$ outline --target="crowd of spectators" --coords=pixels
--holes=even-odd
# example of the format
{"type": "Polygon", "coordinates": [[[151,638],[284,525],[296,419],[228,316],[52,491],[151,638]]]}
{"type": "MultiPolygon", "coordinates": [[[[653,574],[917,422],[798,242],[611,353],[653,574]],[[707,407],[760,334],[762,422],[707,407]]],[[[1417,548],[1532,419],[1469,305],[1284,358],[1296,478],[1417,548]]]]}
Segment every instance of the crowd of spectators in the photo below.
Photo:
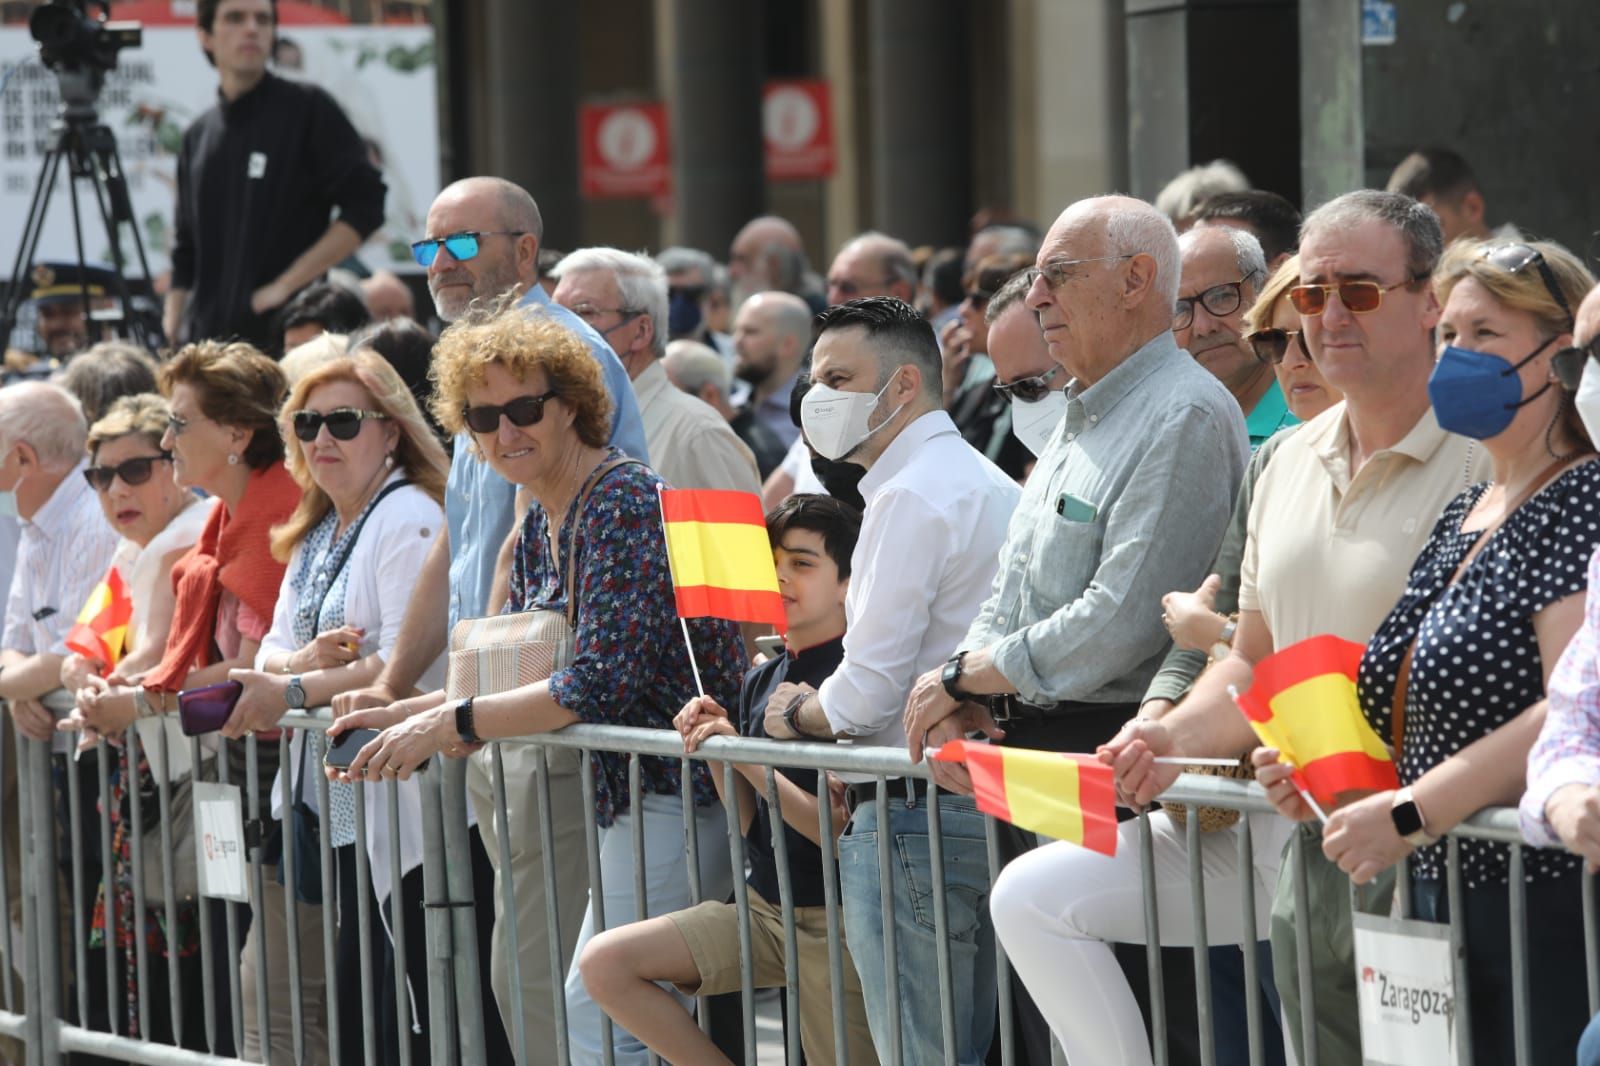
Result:
{"type": "MultiPolygon", "coordinates": [[[[1212,1025],[1217,1063],[1247,1062],[1246,1002],[1260,996],[1268,1062],[1304,1061],[1301,998],[1314,992],[1317,1062],[1362,1063],[1353,914],[1389,914],[1399,883],[1416,919],[1463,922],[1479,1061],[1513,1062],[1520,1010],[1537,1062],[1600,1062],[1600,1035],[1587,1037],[1581,870],[1600,861],[1600,288],[1580,257],[1488,222],[1483,193],[1459,155],[1425,148],[1399,165],[1387,190],[1351,190],[1306,215],[1220,160],[1183,173],[1152,203],[1113,194],[1070,203],[1048,226],[980,224],[964,247],[919,248],[875,230],[848,239],[819,274],[795,225],[774,215],[750,220],[725,249],[548,249],[536,199],[497,176],[468,177],[439,191],[413,246],[437,323],[420,323],[407,284],[383,273],[348,286],[336,269],[381,220],[384,188],[332,98],[266,71],[269,0],[200,0],[196,17],[222,96],[184,137],[166,351],[90,338],[107,292],[61,263],[33,275],[40,345],[0,391],[0,694],[17,737],[51,746],[63,839],[80,844],[60,943],[82,945],[82,1025],[255,1061],[429,1061],[420,770],[462,759],[483,1000],[475,1006],[490,1061],[512,1061],[511,1033],[582,1062],[731,1062],[725,1043],[695,1024],[695,997],[785,984],[787,943],[779,895],[791,894],[805,1058],[833,1063],[836,995],[849,1061],[986,1062],[1000,1021],[997,943],[1011,961],[1020,1062],[1049,1063],[1052,1036],[1074,1064],[1154,1062],[1142,952],[1145,886],[1155,886],[1163,949],[1189,949],[1204,921],[1213,1009],[1198,1019],[1169,968],[1170,1061],[1187,1062],[1198,1024],[1212,1025]],[[1100,757],[1127,811],[1156,805],[1187,758],[1239,760],[1277,809],[1205,826],[1195,855],[1181,813],[1153,812],[1148,861],[1128,820],[1115,858],[1001,824],[992,841],[965,769],[930,762],[931,780],[780,770],[772,810],[762,766],[646,757],[590,752],[527,741],[580,721],[676,731],[689,753],[716,735],[926,751],[957,738],[1100,757]],[[1323,823],[1233,703],[1272,652],[1326,633],[1366,646],[1356,686],[1362,713],[1394,756],[1400,789],[1341,796],[1323,823]],[[663,487],[758,493],[789,627],[781,647],[758,654],[762,627],[678,616],[658,494],[663,487]],[[272,869],[245,908],[200,895],[189,852],[155,863],[151,796],[227,773],[251,812],[251,847],[272,869]],[[533,680],[463,692],[445,668],[450,634],[496,615],[548,618],[567,649],[533,680]],[[1516,867],[1505,844],[1463,843],[1455,885],[1439,838],[1484,806],[1518,806],[1529,848],[1516,867]],[[172,1032],[166,996],[195,1002],[214,969],[238,972],[242,1042],[190,1009],[172,1032]],[[196,747],[179,727],[178,693],[232,681],[232,709],[196,747]],[[72,637],[105,585],[132,605],[115,647],[72,637]],[[360,991],[371,1026],[343,1017],[331,1047],[322,989],[360,991]],[[725,804],[744,832],[746,916],[734,907],[725,804]],[[329,736],[296,730],[279,760],[284,713],[332,706],[329,736]],[[828,897],[841,906],[844,988],[830,988],[828,897]],[[1508,920],[1512,869],[1525,869],[1526,959],[1508,920]],[[365,729],[347,769],[323,771],[327,747],[365,729]],[[1310,859],[1300,895],[1282,858],[1297,835],[1310,859]],[[243,920],[241,954],[198,935],[243,920]],[[1203,919],[1187,909],[1196,864],[1210,905],[1203,919]],[[588,825],[598,826],[600,892],[585,858],[588,825]],[[1514,963],[1528,970],[1531,998],[1514,1010],[1514,963]],[[1260,960],[1261,988],[1244,987],[1243,953],[1260,960]],[[73,754],[111,744],[112,771],[73,754]],[[686,819],[697,833],[699,868],[685,863],[686,819]]],[[[16,825],[3,838],[9,899],[21,899],[16,825]]],[[[3,810],[16,810],[17,744],[5,745],[3,810]]]]}

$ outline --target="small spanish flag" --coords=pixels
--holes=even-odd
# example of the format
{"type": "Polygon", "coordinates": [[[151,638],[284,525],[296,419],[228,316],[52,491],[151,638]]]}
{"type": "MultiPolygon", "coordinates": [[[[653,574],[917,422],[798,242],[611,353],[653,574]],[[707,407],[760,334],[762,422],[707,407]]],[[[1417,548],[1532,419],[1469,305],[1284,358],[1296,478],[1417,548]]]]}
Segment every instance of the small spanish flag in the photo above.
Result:
{"type": "Polygon", "coordinates": [[[69,630],[65,642],[68,648],[86,657],[104,663],[108,670],[119,662],[126,650],[128,628],[134,606],[118,569],[114,565],[96,586],[78,615],[75,625],[69,630]]]}
{"type": "Polygon", "coordinates": [[[977,806],[983,811],[1022,828],[1114,856],[1118,839],[1113,771],[1092,755],[1060,753],[953,740],[928,753],[928,757],[946,762],[964,762],[973,782],[977,806]]]}
{"type": "Polygon", "coordinates": [[[786,619],[760,499],[754,493],[720,490],[662,490],[660,494],[664,528],[679,617],[710,617],[774,625],[780,633],[786,631],[786,619]]]}
{"type": "Polygon", "coordinates": [[[1263,744],[1276,748],[1295,767],[1294,782],[1323,806],[1334,806],[1339,794],[1355,790],[1383,791],[1398,788],[1398,774],[1387,748],[1367,722],[1358,703],[1356,679],[1364,646],[1330,635],[1318,635],[1285,648],[1256,664],[1252,686],[1236,700],[1263,744]]]}

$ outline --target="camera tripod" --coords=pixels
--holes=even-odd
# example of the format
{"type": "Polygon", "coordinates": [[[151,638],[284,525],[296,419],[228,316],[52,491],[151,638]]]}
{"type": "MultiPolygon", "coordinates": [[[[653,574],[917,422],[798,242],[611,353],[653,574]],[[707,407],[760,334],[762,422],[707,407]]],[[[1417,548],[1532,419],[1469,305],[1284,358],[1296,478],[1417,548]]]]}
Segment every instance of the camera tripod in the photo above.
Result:
{"type": "MultiPolygon", "coordinates": [[[[152,276],[133,212],[114,132],[100,120],[93,103],[83,101],[85,86],[70,84],[79,75],[61,72],[62,106],[51,128],[52,143],[46,155],[31,201],[0,316],[0,343],[8,342],[28,287],[26,271],[34,264],[50,200],[63,162],[67,169],[69,198],[84,309],[91,343],[104,338],[107,317],[92,313],[87,277],[83,220],[78,181],[92,181],[95,202],[107,236],[114,276],[114,295],[119,299],[124,336],[153,352],[165,342],[158,314],[142,314],[134,308],[127,279],[121,227],[129,226],[140,270],[147,284],[152,276]]],[[[89,102],[97,95],[97,84],[87,91],[89,102]]]]}

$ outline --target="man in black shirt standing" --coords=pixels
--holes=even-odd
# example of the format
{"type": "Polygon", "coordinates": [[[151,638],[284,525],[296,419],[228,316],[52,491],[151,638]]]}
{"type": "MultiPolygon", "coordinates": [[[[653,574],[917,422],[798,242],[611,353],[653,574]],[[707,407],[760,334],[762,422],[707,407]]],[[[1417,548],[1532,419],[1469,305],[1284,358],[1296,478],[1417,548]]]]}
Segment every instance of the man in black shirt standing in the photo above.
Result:
{"type": "Polygon", "coordinates": [[[219,73],[219,100],[186,130],[178,162],[172,280],[162,324],[173,343],[239,336],[268,351],[275,347],[270,315],[301,288],[353,253],[382,222],[385,187],[360,138],[335,101],[318,87],[280,79],[266,70],[276,23],[275,0],[198,0],[197,17],[200,44],[219,73]]]}

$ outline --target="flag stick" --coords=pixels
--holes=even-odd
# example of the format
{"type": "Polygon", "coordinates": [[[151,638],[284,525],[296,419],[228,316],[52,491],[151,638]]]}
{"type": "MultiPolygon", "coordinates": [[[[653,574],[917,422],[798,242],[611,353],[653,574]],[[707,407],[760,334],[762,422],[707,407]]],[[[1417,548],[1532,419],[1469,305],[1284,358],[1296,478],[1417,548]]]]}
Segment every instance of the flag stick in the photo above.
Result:
{"type": "Polygon", "coordinates": [[[1239,758],[1201,757],[1171,756],[1158,756],[1153,759],[1156,764],[1163,765],[1225,767],[1236,767],[1239,763],[1239,758]]]}
{"type": "MultiPolygon", "coordinates": [[[[686,619],[680,613],[679,618],[698,695],[704,698],[705,692],[698,668],[686,619]]],[[[667,537],[663,495],[663,484],[659,480],[655,483],[658,499],[658,509],[662,519],[663,541],[666,551],[670,577],[675,591],[677,587],[677,579],[672,570],[671,550],[667,537]]]]}

